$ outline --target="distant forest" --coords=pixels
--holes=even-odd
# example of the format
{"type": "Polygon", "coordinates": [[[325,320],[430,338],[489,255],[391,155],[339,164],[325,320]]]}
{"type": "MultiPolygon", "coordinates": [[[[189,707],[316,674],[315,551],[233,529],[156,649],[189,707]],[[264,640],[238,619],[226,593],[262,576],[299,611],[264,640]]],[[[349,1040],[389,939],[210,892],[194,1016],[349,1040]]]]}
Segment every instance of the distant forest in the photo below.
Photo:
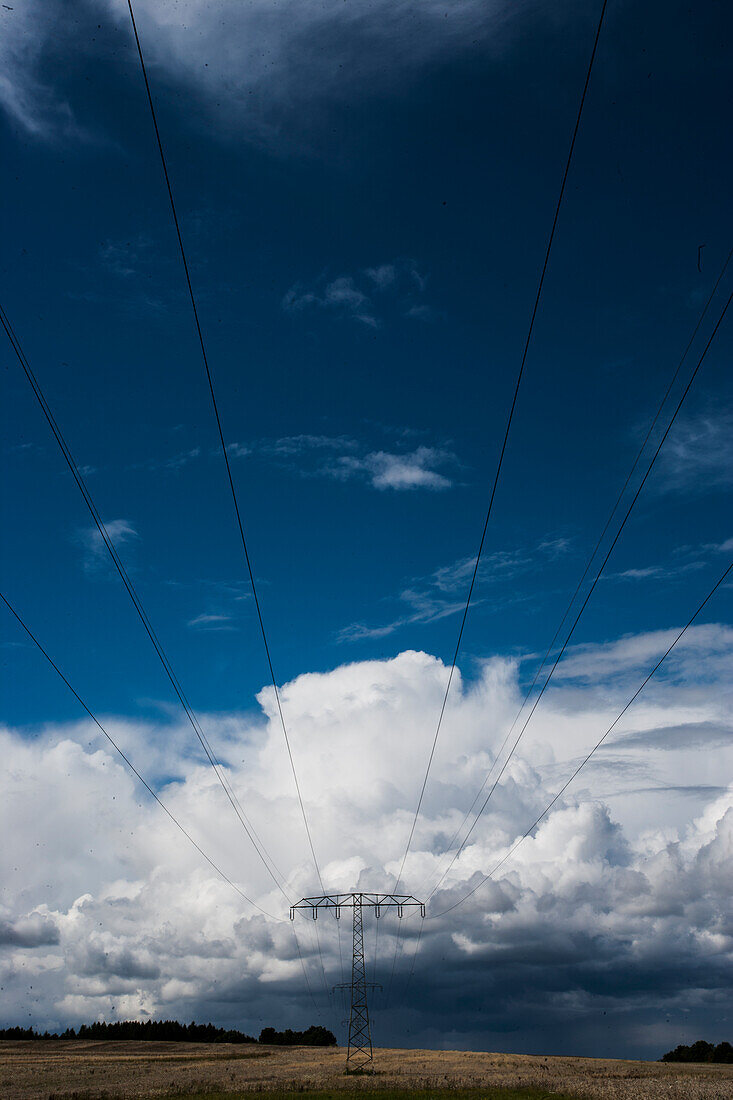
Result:
{"type": "Polygon", "coordinates": [[[332,1046],[337,1045],[337,1041],[332,1032],[321,1026],[312,1025],[305,1031],[293,1031],[289,1029],[279,1032],[270,1027],[263,1029],[260,1034],[259,1042],[270,1045],[297,1045],[320,1046],[332,1046]]]}
{"type": "Polygon", "coordinates": [[[135,1021],[83,1024],[78,1029],[68,1028],[62,1033],[39,1032],[32,1028],[13,1027],[0,1029],[0,1039],[15,1040],[64,1040],[167,1041],[213,1043],[253,1043],[260,1042],[265,1044],[323,1046],[336,1045],[336,1037],[324,1027],[311,1025],[306,1031],[287,1030],[280,1032],[271,1027],[263,1029],[258,1040],[237,1030],[229,1030],[210,1024],[182,1024],[174,1020],[160,1021],[149,1020],[144,1022],[135,1021]]]}
{"type": "Polygon", "coordinates": [[[733,1064],[733,1046],[728,1042],[722,1042],[717,1045],[700,1040],[689,1046],[681,1045],[663,1055],[661,1062],[716,1063],[733,1064]]]}

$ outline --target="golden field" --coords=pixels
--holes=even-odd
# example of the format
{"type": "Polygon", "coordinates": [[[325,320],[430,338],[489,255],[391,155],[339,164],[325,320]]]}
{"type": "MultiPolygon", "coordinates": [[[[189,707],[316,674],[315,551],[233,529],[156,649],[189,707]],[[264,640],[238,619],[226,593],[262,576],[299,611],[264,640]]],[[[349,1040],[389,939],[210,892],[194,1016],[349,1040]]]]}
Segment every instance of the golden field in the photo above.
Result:
{"type": "Polygon", "coordinates": [[[0,1097],[4,1100],[97,1100],[103,1097],[111,1100],[218,1092],[227,1093],[282,1091],[429,1089],[441,1094],[454,1089],[533,1088],[545,1095],[561,1093],[579,1097],[663,1100],[733,1100],[733,1065],[688,1065],[581,1058],[445,1051],[380,1049],[374,1052],[377,1072],[374,1076],[348,1076],[344,1074],[345,1052],[342,1048],[266,1047],[244,1045],[84,1041],[0,1041],[0,1097]]]}

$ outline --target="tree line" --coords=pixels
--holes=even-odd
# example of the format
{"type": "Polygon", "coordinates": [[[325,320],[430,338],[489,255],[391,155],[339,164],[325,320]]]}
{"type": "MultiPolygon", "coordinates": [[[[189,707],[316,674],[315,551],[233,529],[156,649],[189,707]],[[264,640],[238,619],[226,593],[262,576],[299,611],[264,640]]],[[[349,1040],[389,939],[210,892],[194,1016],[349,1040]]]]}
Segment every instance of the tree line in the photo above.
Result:
{"type": "Polygon", "coordinates": [[[271,1045],[296,1045],[319,1046],[332,1046],[337,1044],[336,1038],[331,1031],[322,1026],[312,1025],[305,1031],[294,1031],[290,1029],[280,1032],[271,1027],[267,1027],[261,1031],[259,1038],[260,1043],[271,1045]]]}
{"type": "Polygon", "coordinates": [[[198,1024],[193,1021],[188,1025],[172,1020],[154,1021],[121,1021],[112,1023],[96,1022],[89,1025],[83,1024],[77,1029],[69,1027],[61,1033],[43,1032],[37,1031],[32,1027],[25,1028],[21,1027],[0,1028],[0,1039],[13,1040],[102,1040],[123,1041],[127,1040],[150,1041],[216,1043],[253,1043],[260,1042],[266,1044],[323,1046],[336,1045],[336,1038],[327,1028],[313,1025],[304,1031],[278,1031],[271,1027],[264,1028],[260,1034],[259,1040],[235,1029],[224,1029],[210,1023],[198,1024]]]}
{"type": "Polygon", "coordinates": [[[688,1046],[679,1044],[675,1049],[664,1054],[661,1061],[666,1062],[715,1063],[733,1064],[733,1046],[728,1042],[722,1042],[716,1045],[703,1040],[699,1040],[688,1046]]]}

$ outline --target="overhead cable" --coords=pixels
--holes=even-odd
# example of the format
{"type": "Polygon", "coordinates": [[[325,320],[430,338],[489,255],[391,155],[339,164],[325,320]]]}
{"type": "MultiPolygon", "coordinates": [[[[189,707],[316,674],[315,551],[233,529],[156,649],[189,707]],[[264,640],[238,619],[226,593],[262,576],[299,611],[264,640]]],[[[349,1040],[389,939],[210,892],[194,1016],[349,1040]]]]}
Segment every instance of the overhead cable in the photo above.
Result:
{"type": "Polygon", "coordinates": [[[191,726],[239,821],[269,875],[289,904],[291,900],[286,893],[281,882],[283,878],[249,820],[222,766],[218,760],[196,715],[189,704],[168,657],[148,617],[133,583],[122,562],[79,469],[4,309],[0,304],[0,323],[5,331],[26,377],[41,408],[105,546],[191,726]]]}
{"type": "Polygon", "coordinates": [[[527,357],[532,337],[560,212],[595,59],[608,1],[603,0],[592,49],[555,209],[520,363],[505,431],[489,500],[488,507],[460,625],[459,632],[436,728],[418,801],[395,889],[399,886],[416,827],[440,733],[450,690],[456,667],[467,617],[473,594],[493,506],[527,357]]]}
{"type": "Polygon", "coordinates": [[[237,494],[232,473],[213,381],[184,245],[165,154],[132,3],[128,0],[128,7],[165,182],[185,276],[186,283],[215,419],[231,497],[255,606],[269,671],[298,799],[312,858],[321,889],[325,891],[296,770],[276,679],[246,538],[237,494]]]}
{"type": "Polygon", "coordinates": [[[245,901],[268,918],[279,923],[286,923],[290,925],[295,941],[307,991],[317,1011],[317,1005],[314,998],[302,953],[293,924],[285,919],[270,913],[243,892],[197,843],[186,829],[160,798],[131,761],[99,721],[15,609],[0,591],[0,598],[33,643],[42,654],[97,727],[131,771],[173,823],[219,876],[245,901]]]}
{"type": "Polygon", "coordinates": [[[687,396],[713,340],[721,325],[733,298],[733,292],[729,296],[704,348],[672,415],[642,478],[638,485],[619,527],[603,560],[582,603],[565,640],[536,698],[514,743],[482,804],[478,814],[474,819],[469,830],[437,884],[427,897],[432,897],[461,853],[490,800],[506,769],[533,716],[562,657],[566,650],[593,593],[610,558],[616,543],[621,538],[621,534],[645,485],[668,435],[687,396]]]}
{"type": "Polygon", "coordinates": [[[29,638],[45,658],[92,721],[131,771],[173,823],[219,876],[245,901],[269,919],[282,923],[291,923],[268,912],[241,890],[211,858],[200,846],[158,795],[97,718],[17,611],[1,591],[0,598],[29,638]]]}
{"type": "MultiPolygon", "coordinates": [[[[544,667],[590,569],[635,472],[704,319],[733,254],[733,248],[729,253],[700,315],[691,336],[667,386],[664,394],[608,517],[603,527],[552,639],[525,695],[509,730],[476,796],[446,848],[446,853],[450,851],[475,807],[497,765],[544,667]]],[[[468,832],[439,879],[429,896],[435,893],[458,858],[486,807],[521,738],[532,715],[575,629],[620,534],[667,435],[713,338],[711,336],[694,371],[687,388],[649,465],[643,480],[620,527],[613,544],[594,580],[581,609],[544,684],[528,718],[468,832]]],[[[713,337],[727,309],[727,303],[713,333],[713,337]]]]}
{"type": "Polygon", "coordinates": [[[487,874],[460,899],[437,913],[432,913],[424,919],[437,919],[451,912],[473,895],[501,868],[546,816],[576,777],[593,756],[613,730],[702,611],[717,590],[727,578],[733,569],[732,561],[663,654],[602,736],[577,766],[563,785],[544,808],[542,812],[502,858],[487,874]]]}

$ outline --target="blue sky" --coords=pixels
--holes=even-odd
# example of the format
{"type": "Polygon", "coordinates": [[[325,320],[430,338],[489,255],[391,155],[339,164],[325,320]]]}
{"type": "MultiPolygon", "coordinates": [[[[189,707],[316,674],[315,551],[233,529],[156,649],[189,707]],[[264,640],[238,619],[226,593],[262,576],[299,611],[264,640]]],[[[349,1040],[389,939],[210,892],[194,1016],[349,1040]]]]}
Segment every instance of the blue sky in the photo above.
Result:
{"type": "MultiPolygon", "coordinates": [[[[141,3],[138,15],[278,681],[419,651],[450,662],[597,18],[595,5],[463,4],[442,12],[433,3],[291,9],[141,3]]],[[[122,4],[88,0],[68,20],[56,4],[21,3],[3,10],[5,184],[2,301],[186,691],[200,713],[261,721],[256,696],[268,679],[134,47],[122,4]]],[[[543,652],[731,245],[724,43],[731,26],[722,5],[609,5],[460,661],[466,690],[484,676],[487,661],[518,659],[518,684],[534,674],[530,655],[543,652]]],[[[138,622],[91,529],[88,515],[8,345],[3,354],[3,589],[94,710],[177,739],[175,703],[138,622]]],[[[730,322],[715,342],[573,641],[592,648],[682,625],[730,557],[733,414],[730,322]]],[[[2,620],[3,718],[20,743],[79,719],[78,707],[6,617],[2,620]]],[[[731,586],[719,591],[700,622],[725,625],[731,614],[731,586]]],[[[718,298],[680,379],[684,382],[725,299],[718,298]]],[[[413,756],[424,760],[435,721],[427,714],[413,756]]],[[[178,772],[155,765],[160,781],[178,772]]]]}

